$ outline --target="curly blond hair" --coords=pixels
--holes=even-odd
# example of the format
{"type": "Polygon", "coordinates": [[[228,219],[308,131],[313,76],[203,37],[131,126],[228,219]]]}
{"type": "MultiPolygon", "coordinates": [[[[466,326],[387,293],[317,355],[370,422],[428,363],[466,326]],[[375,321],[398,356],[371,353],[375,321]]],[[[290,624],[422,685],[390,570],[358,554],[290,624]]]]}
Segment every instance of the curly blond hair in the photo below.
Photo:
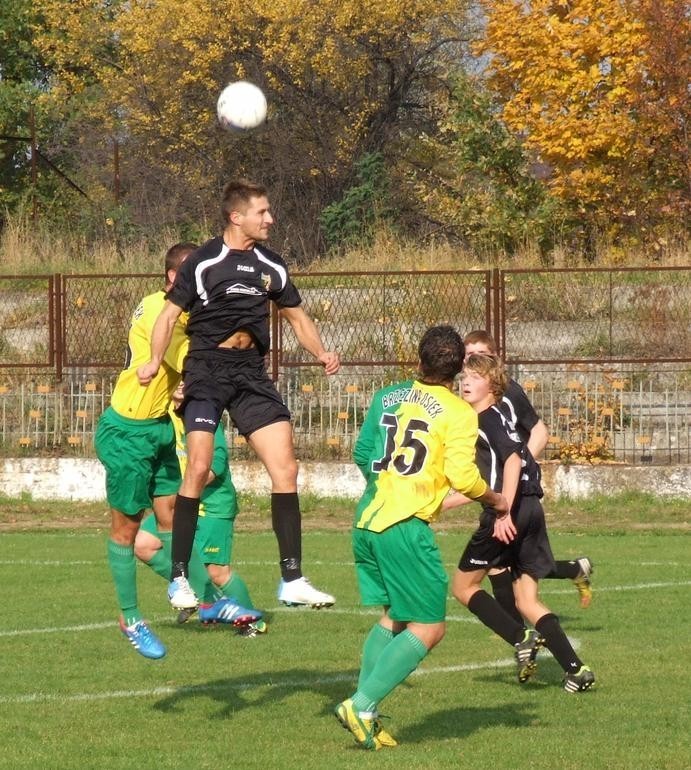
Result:
{"type": "Polygon", "coordinates": [[[501,401],[508,384],[508,376],[505,370],[502,362],[498,357],[479,354],[472,354],[464,361],[463,371],[472,371],[480,376],[489,380],[490,385],[490,389],[497,402],[501,401]]]}

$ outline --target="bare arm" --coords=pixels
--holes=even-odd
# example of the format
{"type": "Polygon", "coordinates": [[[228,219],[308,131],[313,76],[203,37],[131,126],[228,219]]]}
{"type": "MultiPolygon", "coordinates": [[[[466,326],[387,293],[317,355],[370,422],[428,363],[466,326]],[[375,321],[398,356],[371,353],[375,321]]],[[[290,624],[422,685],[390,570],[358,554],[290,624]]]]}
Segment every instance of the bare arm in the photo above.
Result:
{"type": "Polygon", "coordinates": [[[442,503],[441,510],[444,511],[474,502],[474,500],[461,493],[456,491],[451,491],[445,498],[442,503]]]}
{"type": "Polygon", "coordinates": [[[502,494],[508,505],[506,514],[498,513],[495,523],[494,530],[494,537],[505,543],[509,543],[515,537],[516,531],[515,526],[508,514],[514,502],[519,483],[522,466],[521,456],[517,453],[513,453],[504,463],[503,474],[502,494]]]}
{"type": "Polygon", "coordinates": [[[137,368],[137,375],[141,385],[148,385],[157,374],[166,351],[171,340],[176,321],[182,312],[181,308],[167,300],[153,327],[151,341],[151,361],[137,368]]]}
{"type": "Polygon", "coordinates": [[[545,423],[540,419],[533,427],[527,442],[527,446],[534,459],[538,460],[542,454],[549,440],[549,432],[545,423]]]}
{"type": "Polygon", "coordinates": [[[508,514],[510,509],[508,504],[503,494],[495,492],[488,487],[485,493],[476,499],[477,501],[494,509],[497,513],[498,518],[508,518],[508,514]]]}
{"type": "Polygon", "coordinates": [[[281,308],[280,313],[290,324],[301,346],[321,362],[327,375],[335,374],[341,368],[338,353],[325,350],[317,327],[301,306],[281,308]]]}

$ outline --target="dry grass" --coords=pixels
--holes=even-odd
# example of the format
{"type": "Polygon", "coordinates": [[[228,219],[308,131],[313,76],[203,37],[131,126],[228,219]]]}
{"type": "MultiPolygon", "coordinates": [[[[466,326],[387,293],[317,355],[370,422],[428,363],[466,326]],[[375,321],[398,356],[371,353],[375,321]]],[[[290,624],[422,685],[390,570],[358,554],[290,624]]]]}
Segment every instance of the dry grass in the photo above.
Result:
{"type": "Polygon", "coordinates": [[[122,246],[115,234],[93,241],[78,233],[54,232],[41,226],[35,227],[26,219],[9,217],[0,233],[0,262],[3,274],[16,274],[20,275],[52,273],[58,272],[67,274],[90,273],[159,273],[164,253],[168,246],[180,240],[178,233],[171,230],[164,231],[154,238],[143,238],[122,246]]]}
{"type": "MultiPolygon", "coordinates": [[[[115,232],[107,231],[102,239],[90,242],[83,234],[52,232],[41,226],[34,227],[27,218],[8,217],[0,234],[0,262],[3,274],[81,273],[128,272],[159,273],[163,254],[168,246],[180,240],[180,234],[171,229],[123,244],[115,232]]],[[[422,244],[414,239],[401,237],[386,229],[380,229],[372,246],[350,249],[340,254],[318,257],[305,267],[300,267],[300,272],[336,272],[477,269],[518,267],[523,268],[543,267],[537,250],[528,245],[512,256],[497,252],[480,252],[443,241],[430,240],[422,244]]],[[[663,247],[613,247],[600,256],[596,267],[610,267],[685,266],[691,264],[691,247],[686,239],[670,240],[663,247]]],[[[588,266],[579,255],[562,245],[556,247],[551,257],[551,266],[556,268],[588,266]]]]}

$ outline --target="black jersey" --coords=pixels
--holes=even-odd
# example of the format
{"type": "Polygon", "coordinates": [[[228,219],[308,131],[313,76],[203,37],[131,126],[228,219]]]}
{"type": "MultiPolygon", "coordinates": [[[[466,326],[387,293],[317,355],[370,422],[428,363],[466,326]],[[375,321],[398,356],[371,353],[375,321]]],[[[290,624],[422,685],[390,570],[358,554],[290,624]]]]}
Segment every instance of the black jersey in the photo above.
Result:
{"type": "Polygon", "coordinates": [[[266,354],[270,345],[269,322],[269,300],[275,301],[279,307],[294,307],[301,304],[300,294],[290,279],[285,262],[279,255],[262,246],[244,251],[229,249],[220,236],[210,240],[189,256],[178,269],[175,282],[167,295],[167,299],[190,314],[187,329],[190,340],[190,351],[214,349],[237,330],[244,329],[251,333],[261,355],[266,354]]]}
{"type": "Polygon", "coordinates": [[[502,400],[497,406],[505,417],[512,423],[518,433],[520,440],[527,443],[531,431],[540,419],[532,404],[521,386],[514,379],[510,379],[502,400]]]}
{"type": "Polygon", "coordinates": [[[501,492],[503,483],[503,474],[504,464],[512,454],[517,453],[521,458],[522,469],[514,507],[521,496],[532,495],[542,496],[540,468],[510,422],[497,405],[493,405],[478,415],[479,428],[476,446],[476,463],[484,480],[494,491],[501,492]]]}

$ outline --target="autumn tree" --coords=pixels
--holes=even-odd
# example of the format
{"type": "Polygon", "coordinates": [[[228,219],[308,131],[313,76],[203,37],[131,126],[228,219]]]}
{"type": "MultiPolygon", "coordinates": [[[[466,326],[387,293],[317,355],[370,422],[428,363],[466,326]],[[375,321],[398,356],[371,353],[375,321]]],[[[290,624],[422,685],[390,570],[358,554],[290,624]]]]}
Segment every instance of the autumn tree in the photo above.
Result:
{"type": "Polygon", "coordinates": [[[679,124],[681,110],[679,80],[666,78],[664,64],[672,51],[688,54],[676,63],[688,74],[689,19],[680,0],[482,0],[488,17],[486,36],[479,49],[488,56],[490,81],[504,105],[502,117],[508,128],[524,140],[526,148],[551,168],[550,189],[590,225],[644,230],[648,223],[664,219],[664,199],[671,203],[689,195],[680,181],[686,176],[673,156],[673,145],[686,130],[684,117],[679,124]],[[663,102],[666,109],[649,108],[663,102]],[[666,22],[674,17],[675,26],[666,22]]]}
{"type": "Polygon", "coordinates": [[[547,260],[555,238],[555,229],[560,219],[559,204],[538,179],[539,172],[519,138],[510,132],[499,117],[501,107],[483,85],[482,80],[458,73],[453,79],[445,111],[435,130],[424,134],[409,144],[402,160],[407,167],[406,180],[412,187],[421,212],[427,218],[427,229],[450,239],[462,239],[465,244],[482,253],[503,252],[510,255],[535,247],[543,260],[547,260]]]}
{"type": "Polygon", "coordinates": [[[112,143],[119,141],[123,198],[130,204],[132,217],[169,221],[215,219],[217,194],[224,180],[237,173],[261,179],[270,185],[278,219],[277,236],[299,253],[313,253],[320,241],[319,212],[353,182],[359,158],[380,150],[409,124],[428,92],[438,86],[463,34],[465,8],[455,0],[414,0],[408,3],[368,2],[361,0],[277,0],[271,5],[254,0],[239,4],[210,0],[165,0],[96,2],[92,0],[34,0],[42,18],[36,29],[35,43],[56,74],[42,100],[69,110],[77,102],[81,117],[80,153],[90,161],[81,165],[90,189],[105,194],[110,184],[112,143]],[[215,119],[215,100],[224,83],[244,76],[256,82],[268,93],[269,119],[264,128],[246,135],[223,133],[215,119]],[[94,164],[94,150],[100,151],[103,162],[94,164]]]}

